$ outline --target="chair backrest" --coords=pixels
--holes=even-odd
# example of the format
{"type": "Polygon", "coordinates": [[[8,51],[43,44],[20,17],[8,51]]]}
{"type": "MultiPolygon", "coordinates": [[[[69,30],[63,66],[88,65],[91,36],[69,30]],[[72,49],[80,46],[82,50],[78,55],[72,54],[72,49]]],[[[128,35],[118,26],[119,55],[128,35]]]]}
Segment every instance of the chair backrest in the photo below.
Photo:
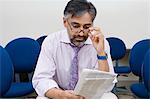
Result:
{"type": "Polygon", "coordinates": [[[150,39],[144,39],[146,40],[142,40],[136,43],[132,48],[130,54],[129,62],[132,73],[135,74],[135,75],[140,77],[141,78],[142,77],[141,72],[142,63],[146,52],[147,52],[150,47],[150,39]]]}
{"type": "Polygon", "coordinates": [[[5,47],[9,54],[12,60],[14,67],[15,72],[18,73],[28,73],[32,72],[35,68],[36,64],[39,54],[40,50],[40,46],[36,40],[29,38],[18,38],[16,39],[11,41],[5,46],[7,47],[5,47]]]}
{"type": "Polygon", "coordinates": [[[13,75],[14,71],[12,62],[6,50],[1,46],[0,47],[0,97],[1,97],[7,92],[10,87],[12,82],[13,82],[13,75]]]}
{"type": "Polygon", "coordinates": [[[125,44],[121,39],[114,37],[110,37],[105,39],[109,40],[108,41],[110,46],[110,52],[112,60],[118,60],[124,57],[126,53],[126,48],[125,44]]]}
{"type": "MultiPolygon", "coordinates": [[[[146,88],[149,92],[150,93],[150,48],[145,55],[143,63],[143,74],[144,84],[146,88]]],[[[149,46],[150,46],[150,45],[149,44],[149,46]]],[[[149,94],[149,95],[150,95],[150,94],[149,94]]]]}
{"type": "Polygon", "coordinates": [[[38,42],[40,45],[41,47],[44,40],[47,36],[47,35],[44,36],[42,36],[36,39],[38,40],[35,41],[39,41],[38,42]]]}

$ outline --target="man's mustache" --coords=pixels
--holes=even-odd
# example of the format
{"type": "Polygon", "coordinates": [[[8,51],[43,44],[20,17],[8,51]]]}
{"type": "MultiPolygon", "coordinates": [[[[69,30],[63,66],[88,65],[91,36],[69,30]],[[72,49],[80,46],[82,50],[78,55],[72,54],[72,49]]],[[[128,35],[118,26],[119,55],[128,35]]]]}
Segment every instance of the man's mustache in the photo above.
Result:
{"type": "Polygon", "coordinates": [[[85,38],[86,39],[88,37],[84,36],[74,36],[74,38],[85,38]]]}

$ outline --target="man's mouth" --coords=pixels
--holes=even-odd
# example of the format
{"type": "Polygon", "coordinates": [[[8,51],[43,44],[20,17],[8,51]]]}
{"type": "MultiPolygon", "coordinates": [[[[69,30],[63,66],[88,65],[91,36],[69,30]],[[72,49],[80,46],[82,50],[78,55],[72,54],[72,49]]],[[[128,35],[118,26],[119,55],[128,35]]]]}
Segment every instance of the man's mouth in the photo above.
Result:
{"type": "Polygon", "coordinates": [[[74,39],[78,42],[82,42],[85,41],[85,38],[83,37],[77,37],[74,39]]]}
{"type": "Polygon", "coordinates": [[[84,40],[84,37],[77,37],[74,39],[79,40],[84,40]]]}

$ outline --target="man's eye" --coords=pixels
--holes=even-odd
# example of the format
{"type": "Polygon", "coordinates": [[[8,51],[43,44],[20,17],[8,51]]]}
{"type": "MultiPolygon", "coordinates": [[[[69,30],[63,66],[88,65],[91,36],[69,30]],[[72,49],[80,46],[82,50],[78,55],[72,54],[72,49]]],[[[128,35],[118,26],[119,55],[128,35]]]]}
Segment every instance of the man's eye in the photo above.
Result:
{"type": "Polygon", "coordinates": [[[92,26],[87,25],[89,26],[83,26],[84,29],[87,29],[91,27],[92,26]]]}
{"type": "Polygon", "coordinates": [[[81,26],[77,25],[73,25],[74,28],[79,28],[81,26]]]}

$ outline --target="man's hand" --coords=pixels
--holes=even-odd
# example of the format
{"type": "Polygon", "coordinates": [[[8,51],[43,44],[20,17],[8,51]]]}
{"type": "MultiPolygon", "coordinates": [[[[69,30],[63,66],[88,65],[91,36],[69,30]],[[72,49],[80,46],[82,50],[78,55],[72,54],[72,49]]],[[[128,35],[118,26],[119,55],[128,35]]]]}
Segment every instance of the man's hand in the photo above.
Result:
{"type": "MultiPolygon", "coordinates": [[[[92,27],[88,29],[90,30],[89,34],[90,39],[91,38],[93,45],[94,46],[96,50],[98,55],[101,56],[106,56],[106,54],[104,50],[105,50],[104,46],[105,48],[104,41],[104,37],[103,33],[102,33],[100,28],[96,27],[92,27]]],[[[100,71],[104,71],[109,72],[109,66],[107,60],[98,60],[98,68],[100,71]]]]}
{"type": "Polygon", "coordinates": [[[67,91],[63,91],[61,95],[62,95],[62,98],[60,99],[86,99],[84,97],[75,95],[76,94],[72,91],[74,90],[65,90],[67,91]]]}
{"type": "Polygon", "coordinates": [[[54,99],[86,99],[84,97],[73,94],[75,93],[71,90],[66,90],[66,91],[59,89],[54,88],[49,90],[46,92],[46,97],[48,97],[54,99]]]}
{"type": "Polygon", "coordinates": [[[88,29],[90,30],[89,37],[91,38],[93,45],[94,46],[96,50],[98,55],[103,55],[104,53],[104,36],[100,29],[101,28],[96,27],[92,27],[88,29]]]}

